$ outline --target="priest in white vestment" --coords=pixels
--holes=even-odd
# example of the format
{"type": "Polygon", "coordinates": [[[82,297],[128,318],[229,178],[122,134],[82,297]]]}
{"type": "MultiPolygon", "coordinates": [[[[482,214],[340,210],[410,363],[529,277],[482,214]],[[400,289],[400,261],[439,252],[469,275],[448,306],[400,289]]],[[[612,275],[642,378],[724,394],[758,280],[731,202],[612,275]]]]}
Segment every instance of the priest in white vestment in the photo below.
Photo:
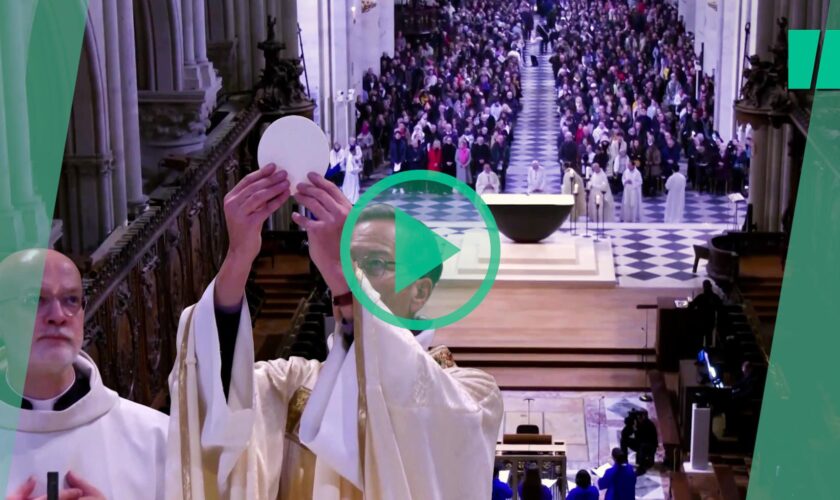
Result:
{"type": "Polygon", "coordinates": [[[643,179],[641,174],[633,163],[630,163],[622,175],[623,188],[622,207],[622,218],[623,222],[641,222],[642,198],[642,187],[643,179]]]}
{"type": "Polygon", "coordinates": [[[497,174],[493,172],[489,164],[485,162],[482,172],[478,174],[476,182],[476,191],[479,195],[484,194],[496,194],[500,192],[500,181],[497,174]]]}
{"type": "MultiPolygon", "coordinates": [[[[15,253],[0,262],[0,313],[4,317],[0,335],[5,345],[0,376],[0,442],[8,447],[0,461],[0,467],[9,472],[5,498],[18,499],[40,498],[47,493],[47,472],[58,472],[60,498],[121,499],[163,499],[168,417],[162,413],[122,398],[104,386],[96,365],[81,349],[84,327],[84,312],[81,276],[73,261],[54,250],[33,249],[15,253]],[[31,275],[41,277],[40,287],[20,286],[32,280],[31,275]],[[32,335],[22,333],[22,328],[32,328],[32,335]]],[[[135,359],[122,362],[137,363],[142,361],[135,359]]]]}
{"type": "Polygon", "coordinates": [[[590,179],[590,183],[589,206],[588,210],[590,221],[599,222],[614,222],[615,218],[615,211],[613,195],[606,172],[602,169],[598,163],[592,163],[592,175],[590,179]]]}
{"type": "MultiPolygon", "coordinates": [[[[262,221],[288,198],[288,183],[272,166],[249,175],[226,197],[225,208],[231,247],[218,275],[197,304],[183,313],[178,335],[179,357],[170,379],[172,398],[167,496],[171,499],[199,498],[308,500],[489,499],[496,440],[502,418],[502,398],[493,378],[481,371],[451,366],[444,355],[439,362],[426,351],[434,332],[413,332],[385,323],[354,304],[341,269],[339,254],[340,231],[351,207],[339,190],[315,174],[297,188],[296,200],[314,213],[316,221],[294,215],[295,221],[308,232],[311,257],[333,293],[338,326],[331,338],[332,348],[325,363],[295,357],[256,363],[244,287],[254,258],[259,252],[262,221]],[[219,314],[238,313],[232,357],[227,361],[220,340],[228,344],[230,337],[217,330],[219,314]],[[353,330],[361,322],[362,332],[353,330]]],[[[434,277],[424,276],[397,294],[394,290],[394,223],[379,216],[361,220],[355,227],[351,254],[363,277],[361,281],[371,298],[402,318],[418,314],[434,287],[434,277]]]]}
{"type": "Polygon", "coordinates": [[[665,187],[667,194],[664,218],[664,223],[682,223],[683,217],[685,202],[685,195],[686,179],[684,175],[677,170],[669,176],[666,182],[665,187]]]}
{"type": "Polygon", "coordinates": [[[531,167],[528,171],[528,185],[527,190],[528,194],[535,193],[545,193],[547,185],[545,170],[536,159],[532,163],[531,167]]]}
{"type": "Polygon", "coordinates": [[[363,156],[362,149],[356,143],[356,139],[351,136],[346,155],[346,173],[341,188],[342,191],[351,204],[355,204],[358,200],[360,193],[360,175],[363,169],[363,156]]]}
{"type": "Polygon", "coordinates": [[[561,193],[564,194],[570,194],[574,196],[574,204],[572,216],[575,220],[586,214],[586,203],[585,184],[580,176],[570,164],[567,164],[564,172],[561,193]]]}

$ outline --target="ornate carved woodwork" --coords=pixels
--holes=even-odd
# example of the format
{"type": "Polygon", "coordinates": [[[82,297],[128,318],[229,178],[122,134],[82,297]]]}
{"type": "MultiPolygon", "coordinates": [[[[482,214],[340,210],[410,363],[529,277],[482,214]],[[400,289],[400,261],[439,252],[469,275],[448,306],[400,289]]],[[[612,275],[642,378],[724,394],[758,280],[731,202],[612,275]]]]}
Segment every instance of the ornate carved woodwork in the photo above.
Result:
{"type": "Polygon", "coordinates": [[[241,112],[216,139],[211,138],[201,157],[190,162],[179,184],[162,199],[154,200],[150,209],[133,222],[126,234],[102,264],[85,276],[85,293],[88,300],[85,347],[100,367],[104,383],[126,397],[143,404],[164,406],[168,377],[176,351],[175,341],[180,313],[195,301],[217,272],[227,246],[222,199],[254,162],[247,145],[261,115],[254,105],[241,112]]]}

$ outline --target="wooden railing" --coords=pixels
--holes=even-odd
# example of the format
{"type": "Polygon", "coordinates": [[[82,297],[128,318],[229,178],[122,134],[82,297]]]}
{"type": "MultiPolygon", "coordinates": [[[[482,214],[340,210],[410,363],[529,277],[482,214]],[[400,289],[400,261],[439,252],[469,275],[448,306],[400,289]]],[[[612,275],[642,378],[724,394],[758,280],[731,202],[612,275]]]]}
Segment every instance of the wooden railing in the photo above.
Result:
{"type": "Polygon", "coordinates": [[[175,339],[180,316],[184,308],[196,302],[219,268],[227,245],[223,208],[223,197],[251,167],[253,153],[247,150],[248,139],[260,117],[259,111],[253,105],[220,124],[210,137],[204,150],[190,157],[190,162],[178,185],[163,191],[151,200],[150,209],[132,223],[126,234],[100,265],[84,277],[87,301],[84,348],[98,364],[104,383],[124,397],[157,408],[165,408],[168,378],[176,351],[175,339]]]}

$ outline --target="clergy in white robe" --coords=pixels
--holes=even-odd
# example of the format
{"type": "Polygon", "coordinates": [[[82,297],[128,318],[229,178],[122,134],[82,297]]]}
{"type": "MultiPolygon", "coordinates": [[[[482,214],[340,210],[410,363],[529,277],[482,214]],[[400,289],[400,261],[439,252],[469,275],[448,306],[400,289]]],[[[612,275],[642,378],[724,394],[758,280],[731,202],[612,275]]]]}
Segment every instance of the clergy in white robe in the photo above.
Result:
{"type": "MultiPolygon", "coordinates": [[[[332,347],[325,363],[294,358],[255,363],[248,308],[242,297],[250,266],[257,253],[261,220],[272,212],[267,209],[242,210],[252,198],[285,200],[282,187],[265,187],[266,196],[253,192],[255,181],[268,176],[257,171],[225,206],[231,243],[251,248],[230,250],[218,276],[197,304],[183,313],[178,336],[179,355],[170,379],[173,403],[167,488],[168,498],[367,500],[489,498],[495,443],[502,416],[501,394],[491,376],[477,370],[462,369],[437,362],[427,351],[432,331],[418,334],[386,323],[356,306],[340,271],[338,237],[350,206],[339,190],[315,176],[299,186],[296,199],[314,213],[318,221],[295,216],[295,221],[309,233],[310,254],[333,293],[339,325],[332,337],[332,347]],[[230,369],[229,392],[225,394],[223,359],[217,324],[218,313],[233,305],[239,317],[230,369]]],[[[397,294],[393,289],[393,219],[361,218],[354,232],[352,255],[367,277],[360,280],[371,299],[399,316],[417,314],[434,288],[434,278],[424,276],[397,294]],[[376,292],[377,283],[390,283],[390,291],[376,292]]]]}
{"type": "Polygon", "coordinates": [[[664,222],[669,223],[679,223],[683,221],[683,217],[685,202],[685,193],[686,179],[684,175],[678,171],[670,175],[666,182],[665,187],[667,194],[664,218],[664,222]]]}
{"type": "Polygon", "coordinates": [[[338,186],[342,185],[345,174],[347,155],[347,150],[341,146],[337,141],[330,151],[329,160],[329,166],[324,176],[329,180],[338,186]]]}
{"type": "Polygon", "coordinates": [[[592,166],[593,171],[590,180],[589,206],[588,210],[590,221],[599,222],[614,222],[615,218],[615,213],[614,200],[613,196],[607,175],[596,162],[592,166]]]}
{"type": "Polygon", "coordinates": [[[500,181],[496,173],[492,171],[489,164],[485,163],[482,172],[477,177],[475,191],[480,194],[500,193],[500,181]]]}
{"type": "Polygon", "coordinates": [[[622,205],[622,218],[623,222],[641,222],[642,197],[642,187],[643,179],[640,172],[636,169],[635,165],[631,163],[622,175],[623,190],[622,205]]]}
{"type": "Polygon", "coordinates": [[[527,191],[529,194],[534,193],[542,193],[546,191],[547,186],[545,169],[541,166],[539,162],[536,160],[532,162],[532,167],[528,171],[528,184],[527,191]]]}
{"type": "Polygon", "coordinates": [[[586,200],[585,185],[581,177],[571,166],[567,166],[564,172],[561,194],[572,194],[575,201],[572,216],[577,219],[586,214],[586,200]]]}
{"type": "Polygon", "coordinates": [[[362,149],[356,143],[355,138],[351,138],[346,154],[346,170],[344,179],[341,188],[342,191],[351,204],[355,204],[358,200],[360,192],[360,175],[363,169],[363,156],[362,149]]]}
{"type": "MultiPolygon", "coordinates": [[[[84,322],[81,276],[71,259],[53,251],[34,249],[13,254],[0,263],[0,307],[5,321],[0,329],[6,348],[0,380],[0,441],[9,447],[0,462],[9,471],[5,498],[35,498],[47,494],[47,472],[57,471],[61,498],[164,499],[164,468],[168,419],[164,414],[120,397],[113,391],[104,386],[97,367],[89,356],[81,350],[84,322]],[[41,288],[10,290],[9,284],[26,282],[21,273],[41,277],[41,288]],[[34,330],[32,335],[22,334],[19,330],[24,323],[34,330]],[[34,329],[31,317],[34,308],[35,312],[34,329]]],[[[137,363],[141,360],[122,360],[126,363],[137,363]]]]}

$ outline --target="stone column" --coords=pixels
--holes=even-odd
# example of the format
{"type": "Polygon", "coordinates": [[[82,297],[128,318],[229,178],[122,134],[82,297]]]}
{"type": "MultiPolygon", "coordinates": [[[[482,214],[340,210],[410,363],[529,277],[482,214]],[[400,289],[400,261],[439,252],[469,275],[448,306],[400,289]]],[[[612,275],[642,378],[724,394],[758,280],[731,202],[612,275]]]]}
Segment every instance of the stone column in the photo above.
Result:
{"type": "Polygon", "coordinates": [[[785,155],[783,151],[784,147],[783,139],[784,135],[781,128],[770,128],[768,148],[770,152],[767,165],[768,168],[765,175],[766,183],[766,196],[765,229],[771,231],[778,231],[780,227],[781,212],[780,208],[781,188],[781,175],[783,158],[785,155]]]}
{"type": "Polygon", "coordinates": [[[137,82],[135,40],[133,3],[129,0],[119,0],[120,60],[132,62],[121,67],[122,91],[123,133],[124,158],[126,181],[126,192],[129,216],[133,218],[143,212],[147,205],[147,198],[143,192],[143,186],[139,121],[138,96],[137,82]]]}
{"type": "Polygon", "coordinates": [[[113,160],[110,156],[95,156],[91,157],[65,157],[62,167],[62,179],[59,185],[59,201],[64,217],[63,221],[66,229],[65,251],[78,255],[92,253],[107,238],[113,225],[113,205],[111,183],[113,160]],[[99,219],[90,220],[90,214],[95,214],[99,219]]]}
{"type": "Polygon", "coordinates": [[[236,17],[234,5],[234,0],[225,0],[224,6],[225,10],[225,38],[228,40],[234,40],[236,36],[236,17]]]}
{"type": "MultiPolygon", "coordinates": [[[[395,9],[394,0],[380,0],[376,8],[380,9],[379,16],[379,46],[380,50],[377,58],[381,57],[383,52],[393,57],[395,50],[395,9]]],[[[379,72],[378,62],[375,71],[379,72]]]]}
{"type": "MultiPolygon", "coordinates": [[[[259,77],[260,71],[264,66],[263,56],[262,52],[256,49],[257,44],[265,40],[267,36],[267,22],[266,15],[265,0],[252,0],[250,3],[251,8],[250,13],[250,33],[251,37],[248,49],[248,56],[251,61],[251,69],[252,73],[250,76],[252,82],[257,82],[259,77]]],[[[282,20],[278,18],[275,27],[275,32],[278,37],[282,35],[282,20]]]]}
{"type": "Polygon", "coordinates": [[[236,27],[237,49],[237,70],[240,87],[243,89],[252,88],[254,80],[252,68],[251,49],[250,20],[250,15],[247,2],[241,1],[236,1],[235,6],[237,29],[236,27]]]}
{"type": "Polygon", "coordinates": [[[766,125],[759,129],[753,131],[753,152],[751,160],[749,176],[749,203],[753,208],[753,223],[759,226],[760,229],[764,229],[763,224],[765,210],[764,209],[764,203],[765,191],[764,186],[766,165],[768,161],[767,149],[768,137],[768,127],[766,125]]]}
{"type": "Polygon", "coordinates": [[[120,39],[117,0],[105,0],[103,5],[104,17],[107,98],[108,106],[108,124],[114,169],[112,179],[113,184],[114,220],[116,226],[126,224],[128,218],[127,209],[126,182],[126,173],[124,157],[124,122],[122,110],[122,80],[121,73],[123,69],[120,63],[120,39]]]}
{"type": "MultiPolygon", "coordinates": [[[[31,146],[28,104],[26,88],[26,62],[24,58],[29,44],[29,29],[0,29],[0,63],[3,69],[4,89],[0,96],[4,101],[5,115],[9,120],[5,125],[8,139],[6,143],[7,165],[15,165],[8,172],[11,199],[20,219],[21,223],[18,243],[41,244],[42,238],[49,230],[48,217],[42,200],[34,192],[32,176],[31,146]]],[[[4,22],[17,27],[31,27],[34,18],[36,5],[25,2],[3,2],[4,22]]]]}
{"type": "MultiPolygon", "coordinates": [[[[179,25],[176,18],[169,20],[172,28],[181,27],[172,35],[183,40],[183,67],[175,69],[182,71],[184,84],[182,88],[159,90],[143,90],[138,93],[140,113],[140,131],[143,139],[142,146],[143,164],[149,168],[148,176],[160,181],[168,172],[158,168],[160,160],[172,155],[185,155],[202,148],[206,136],[206,131],[210,124],[210,114],[215,106],[218,92],[221,88],[221,82],[211,62],[207,60],[205,29],[206,21],[203,0],[181,0],[183,16],[179,25]],[[202,36],[195,37],[200,25],[202,36]]],[[[156,57],[166,57],[157,53],[156,57]]],[[[147,32],[146,36],[153,36],[147,32]]]]}
{"type": "Polygon", "coordinates": [[[282,4],[282,9],[281,20],[282,40],[286,47],[284,54],[286,59],[295,59],[300,57],[297,26],[298,22],[297,11],[297,0],[281,0],[282,4]]]}
{"type": "Polygon", "coordinates": [[[193,13],[193,0],[181,0],[182,19],[182,23],[184,62],[185,66],[190,66],[195,64],[195,49],[194,26],[195,23],[193,13]]]}
{"type": "Polygon", "coordinates": [[[8,70],[0,58],[0,252],[7,253],[20,248],[24,233],[22,225],[22,220],[19,213],[15,211],[12,202],[11,175],[7,153],[9,142],[7,132],[7,117],[4,110],[4,91],[3,84],[9,77],[4,74],[8,70]]]}
{"type": "Polygon", "coordinates": [[[197,63],[207,62],[206,20],[205,5],[205,0],[188,0],[194,2],[193,14],[194,18],[193,26],[194,30],[195,55],[195,59],[197,63]]]}
{"type": "Polygon", "coordinates": [[[779,176],[780,187],[779,202],[779,220],[783,216],[789,205],[792,195],[792,168],[791,145],[794,133],[792,125],[785,124],[782,131],[783,149],[783,156],[779,176]]]}
{"type": "Polygon", "coordinates": [[[735,130],[733,103],[738,97],[740,86],[740,77],[738,59],[744,41],[739,38],[740,0],[721,0],[718,5],[721,22],[721,41],[718,54],[719,60],[715,89],[715,125],[724,140],[730,140],[735,130]]]}

